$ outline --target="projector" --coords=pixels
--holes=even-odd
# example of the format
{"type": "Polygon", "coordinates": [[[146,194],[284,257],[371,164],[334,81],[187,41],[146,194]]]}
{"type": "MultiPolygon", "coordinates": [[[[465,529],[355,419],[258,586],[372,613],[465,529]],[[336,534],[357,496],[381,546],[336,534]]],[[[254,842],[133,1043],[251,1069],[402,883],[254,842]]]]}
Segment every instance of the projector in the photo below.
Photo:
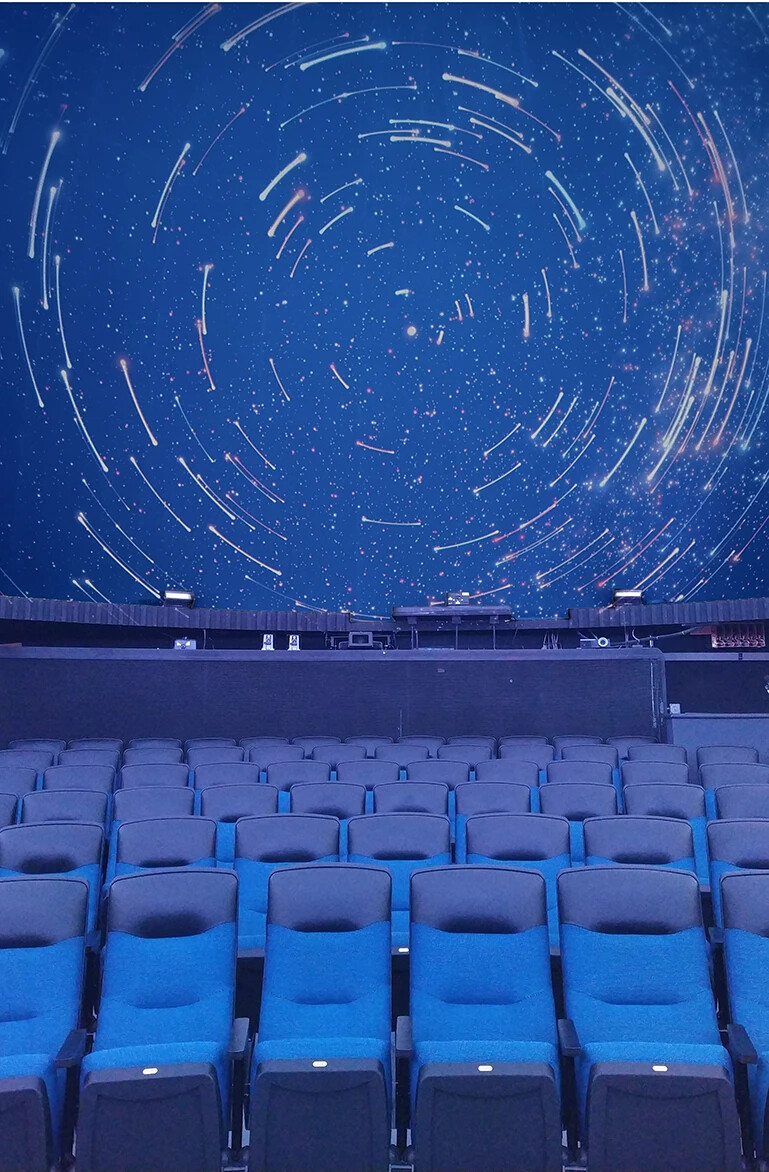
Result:
{"type": "Polygon", "coordinates": [[[455,591],[446,593],[446,606],[467,606],[470,602],[470,593],[463,591],[455,591]]]}
{"type": "Polygon", "coordinates": [[[610,639],[605,636],[597,637],[580,637],[580,649],[608,649],[611,645],[610,639]]]}

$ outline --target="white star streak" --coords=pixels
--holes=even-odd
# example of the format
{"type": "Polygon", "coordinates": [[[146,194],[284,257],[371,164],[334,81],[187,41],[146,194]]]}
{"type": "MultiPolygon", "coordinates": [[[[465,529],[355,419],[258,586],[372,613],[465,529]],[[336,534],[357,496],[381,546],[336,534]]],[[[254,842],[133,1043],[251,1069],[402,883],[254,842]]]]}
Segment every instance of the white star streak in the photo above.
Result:
{"type": "Polygon", "coordinates": [[[286,400],[290,402],[290,397],[286,391],[277,372],[273,358],[269,358],[269,362],[273,373],[278,385],[286,400]]]}
{"type": "Polygon", "coordinates": [[[502,137],[521,149],[528,154],[532,154],[532,148],[513,136],[498,128],[475,117],[470,117],[471,124],[481,127],[502,137]]]}
{"type": "Polygon", "coordinates": [[[220,47],[223,51],[228,52],[241,41],[255,31],[279,17],[303,6],[303,3],[288,3],[270,12],[254,21],[223,42],[220,47]]]}
{"type": "Polygon", "coordinates": [[[433,551],[437,552],[460,548],[486,540],[498,534],[500,530],[496,529],[486,534],[472,539],[471,539],[447,545],[433,547],[433,551]]]}
{"type": "Polygon", "coordinates": [[[326,195],[320,198],[319,202],[322,203],[344,190],[352,186],[363,184],[364,180],[361,178],[356,178],[326,194],[326,195]]]}
{"type": "Polygon", "coordinates": [[[401,527],[421,527],[422,523],[421,520],[413,522],[393,521],[389,521],[369,518],[365,516],[361,516],[361,523],[366,523],[384,526],[401,527]]]}
{"type": "Polygon", "coordinates": [[[337,102],[348,98],[365,94],[393,90],[406,90],[417,91],[417,82],[411,82],[405,85],[370,87],[360,90],[340,93],[304,109],[293,115],[280,124],[280,130],[284,129],[287,125],[320,107],[333,102],[337,102]]]}
{"type": "Polygon", "coordinates": [[[206,313],[206,297],[209,273],[214,266],[210,263],[204,264],[204,273],[201,300],[201,323],[203,336],[207,334],[206,313]]]}
{"type": "Polygon", "coordinates": [[[345,381],[339,373],[334,363],[330,363],[330,369],[339,382],[341,383],[346,390],[350,390],[350,385],[345,381]]]}
{"type": "Polygon", "coordinates": [[[524,292],[522,297],[524,312],[523,338],[527,340],[530,336],[530,309],[528,292],[524,292]]]}
{"type": "Polygon", "coordinates": [[[80,429],[82,434],[92,451],[103,472],[106,473],[110,470],[104,460],[96,448],[90,435],[87,429],[74,397],[67,372],[64,368],[60,373],[65,386],[75,415],[76,421],[80,429]]]}
{"type": "Polygon", "coordinates": [[[130,456],[129,460],[152,493],[163,506],[188,533],[192,533],[192,529],[178,516],[167,502],[163,499],[150,482],[142,471],[137,462],[134,456],[130,456]]]}
{"type": "Polygon", "coordinates": [[[66,365],[68,369],[72,369],[72,365],[68,351],[65,336],[61,309],[60,286],[60,270],[61,258],[57,254],[54,259],[55,269],[55,288],[57,307],[58,324],[66,365]]]}
{"type": "Polygon", "coordinates": [[[547,424],[563,398],[563,392],[560,391],[552,406],[535,431],[531,433],[531,438],[536,439],[540,433],[547,424]]]}
{"type": "Polygon", "coordinates": [[[552,319],[552,309],[550,289],[547,277],[547,272],[544,267],[541,271],[543,278],[547,299],[547,311],[546,315],[548,319],[552,319]]]}
{"type": "Polygon", "coordinates": [[[52,211],[55,199],[61,186],[61,181],[58,186],[50,186],[43,237],[43,247],[41,261],[42,294],[41,299],[42,305],[45,310],[49,309],[48,292],[48,242],[52,211]]]}
{"type": "Polygon", "coordinates": [[[638,239],[643,270],[643,282],[642,289],[644,292],[649,291],[650,287],[649,285],[646,256],[642,234],[639,222],[635,210],[631,210],[630,216],[635,228],[638,239]]]}
{"type": "Polygon", "coordinates": [[[47,151],[43,162],[36,189],[30,218],[27,256],[34,259],[35,253],[35,240],[37,225],[37,221],[43,188],[52,154],[61,136],[60,130],[54,130],[51,135],[47,151]]]}
{"type": "Polygon", "coordinates": [[[321,63],[340,57],[372,50],[385,50],[387,47],[387,43],[383,41],[360,46],[336,51],[301,63],[299,67],[301,71],[305,71],[310,68],[321,63]]]}
{"type": "Polygon", "coordinates": [[[514,466],[493,480],[485,483],[471,490],[476,496],[487,489],[498,483],[522,466],[519,460],[514,466]]]}
{"type": "Polygon", "coordinates": [[[394,242],[391,241],[374,247],[367,251],[367,256],[370,256],[381,250],[388,249],[394,247],[394,242]]]}
{"type": "Polygon", "coordinates": [[[561,418],[556,427],[549,437],[544,441],[542,447],[545,448],[555,439],[566,422],[571,412],[578,402],[578,396],[574,396],[569,406],[564,414],[561,418]]]}
{"type": "Polygon", "coordinates": [[[558,216],[554,211],[553,216],[562,233],[570,254],[572,262],[572,266],[576,271],[579,267],[573,248],[565,229],[558,216]]]}
{"type": "Polygon", "coordinates": [[[599,542],[611,532],[608,528],[605,528],[598,536],[587,543],[568,557],[547,570],[535,573],[535,578],[538,580],[549,577],[558,570],[569,564],[578,558],[594,545],[599,542]]]}
{"type": "Polygon", "coordinates": [[[297,156],[278,173],[262,191],[259,195],[259,199],[262,203],[266,200],[270,193],[280,181],[296,167],[308,159],[305,152],[300,152],[297,156]]]}
{"type": "Polygon", "coordinates": [[[539,589],[545,589],[560,580],[568,576],[576,570],[579,569],[610,546],[616,539],[613,535],[603,545],[599,547],[580,562],[578,562],[546,582],[539,582],[539,589]]]}
{"type": "Polygon", "coordinates": [[[593,433],[581,451],[575,458],[549,485],[550,488],[554,487],[560,480],[564,478],[579,461],[597,436],[593,433]]]}
{"type": "Polygon", "coordinates": [[[312,242],[312,238],[308,238],[298,255],[290,272],[289,277],[293,278],[302,259],[312,242]]]}
{"type": "Polygon", "coordinates": [[[218,531],[215,526],[209,525],[208,530],[244,557],[268,571],[281,578],[283,573],[278,569],[274,568],[263,562],[240,547],[218,531]]]}
{"type": "Polygon", "coordinates": [[[160,219],[165,201],[175,178],[182,166],[186,155],[190,149],[191,143],[185,143],[181,152],[169,175],[161,194],[156,210],[151,221],[151,226],[156,229],[159,225],[160,219]]]}
{"type": "Polygon", "coordinates": [[[300,224],[304,222],[305,218],[300,212],[293,226],[289,229],[280,246],[276,255],[276,259],[280,259],[281,256],[288,242],[293,234],[300,224]]]}
{"type": "Polygon", "coordinates": [[[473,220],[487,231],[490,231],[490,225],[459,205],[454,205],[455,209],[473,220]]]}
{"type": "MultiPolygon", "coordinates": [[[[495,563],[495,567],[501,566],[511,561],[515,560],[538,547],[550,541],[558,535],[573,522],[573,517],[569,517],[566,521],[549,533],[526,546],[513,551],[495,563]]],[[[501,540],[501,538],[496,538],[495,542],[501,540]]]]}
{"type": "Polygon", "coordinates": [[[32,366],[23,326],[21,314],[20,295],[20,290],[18,286],[14,286],[12,289],[17,322],[21,343],[30,377],[39,407],[44,410],[44,404],[40,394],[38,386],[32,366]]]}
{"type": "Polygon", "coordinates": [[[133,403],[141,421],[153,446],[158,447],[158,441],[151,429],[144,415],[135,393],[129,373],[126,360],[121,358],[120,363],[133,403]]]}
{"type": "Polygon", "coordinates": [[[345,208],[328,222],[323,227],[319,229],[319,235],[323,235],[327,230],[342,218],[354,211],[353,205],[345,208]]]}
{"type": "Polygon", "coordinates": [[[182,465],[199,488],[220,508],[231,521],[239,519],[231,511],[224,506],[220,500],[205,482],[200,474],[194,473],[187,463],[184,457],[177,457],[178,462],[182,465]]]}
{"type": "Polygon", "coordinates": [[[355,445],[368,450],[383,454],[394,455],[396,450],[388,449],[384,449],[364,442],[360,440],[356,440],[355,445]]]}
{"type": "Polygon", "coordinates": [[[180,401],[178,394],[174,394],[174,400],[176,405],[183,417],[189,431],[207,458],[213,465],[216,461],[205,448],[192,425],[180,401]]]}
{"type": "Polygon", "coordinates": [[[646,425],[648,417],[644,417],[639,424],[632,438],[619,459],[608,474],[600,481],[600,487],[604,487],[612,478],[621,466],[629,454],[646,425]]]}
{"type": "Polygon", "coordinates": [[[77,521],[81,524],[107,555],[111,557],[121,568],[141,586],[158,600],[162,597],[159,592],[147,583],[126,565],[97,534],[90,525],[83,513],[79,512],[77,515],[77,521]]]}
{"type": "Polygon", "coordinates": [[[578,224],[580,231],[584,231],[587,226],[585,221],[571,196],[569,194],[564,187],[551,171],[545,171],[546,178],[559,190],[568,204],[574,214],[578,224]]]}
{"type": "Polygon", "coordinates": [[[487,458],[490,454],[504,443],[521,428],[520,423],[516,423],[512,430],[499,441],[483,452],[484,458],[487,458]]]}
{"type": "Polygon", "coordinates": [[[240,433],[254,451],[264,462],[271,470],[276,470],[276,466],[255,446],[243,428],[239,421],[233,421],[233,425],[238,429],[240,433]]]}

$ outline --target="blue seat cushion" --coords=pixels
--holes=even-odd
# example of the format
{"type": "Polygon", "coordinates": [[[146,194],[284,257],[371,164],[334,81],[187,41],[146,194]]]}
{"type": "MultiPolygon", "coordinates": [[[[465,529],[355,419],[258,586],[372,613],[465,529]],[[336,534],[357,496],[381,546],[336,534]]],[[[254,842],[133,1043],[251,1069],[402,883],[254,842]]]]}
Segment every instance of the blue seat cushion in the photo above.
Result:
{"type": "Polygon", "coordinates": [[[228,1067],[229,1061],[227,1048],[212,1042],[196,1042],[147,1043],[140,1045],[117,1047],[93,1051],[84,1058],[81,1070],[81,1084],[90,1072],[152,1066],[160,1068],[188,1063],[209,1064],[215,1069],[220,1093],[223,1125],[229,1116],[229,1078],[228,1067]]]}

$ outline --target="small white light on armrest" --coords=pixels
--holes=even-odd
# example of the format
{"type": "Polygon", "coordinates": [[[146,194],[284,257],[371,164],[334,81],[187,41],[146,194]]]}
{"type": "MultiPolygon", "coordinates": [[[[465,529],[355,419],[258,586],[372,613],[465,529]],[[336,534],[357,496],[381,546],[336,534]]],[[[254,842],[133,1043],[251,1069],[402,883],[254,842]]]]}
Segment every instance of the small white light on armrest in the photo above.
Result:
{"type": "Polygon", "coordinates": [[[327,1061],[323,1060],[316,1060],[311,1063],[314,1068],[324,1068],[328,1065],[327,1061]]]}
{"type": "Polygon", "coordinates": [[[142,1069],[142,1074],[146,1076],[155,1075],[158,1073],[158,1068],[154,1067],[148,1067],[142,1069]]]}
{"type": "Polygon", "coordinates": [[[398,947],[397,952],[400,954],[408,954],[409,952],[409,948],[407,947],[398,947]]]}
{"type": "Polygon", "coordinates": [[[668,1071],[668,1066],[664,1065],[653,1065],[652,1068],[653,1072],[663,1073],[668,1071]]]}
{"type": "Polygon", "coordinates": [[[489,1072],[493,1071],[493,1066],[487,1064],[485,1065],[478,1065],[478,1072],[489,1072]]]}

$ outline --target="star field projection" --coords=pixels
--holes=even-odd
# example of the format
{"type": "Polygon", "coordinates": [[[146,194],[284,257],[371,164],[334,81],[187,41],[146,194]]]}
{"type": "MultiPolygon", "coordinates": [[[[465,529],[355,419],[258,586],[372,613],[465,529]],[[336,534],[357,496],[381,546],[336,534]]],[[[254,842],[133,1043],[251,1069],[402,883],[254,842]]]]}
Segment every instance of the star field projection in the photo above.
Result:
{"type": "Polygon", "coordinates": [[[4,6],[0,18],[4,305],[0,318],[3,358],[0,581],[7,592],[128,601],[157,596],[167,583],[190,586],[204,605],[344,609],[371,615],[459,587],[533,615],[603,602],[617,583],[676,600],[766,594],[769,360],[768,318],[769,21],[762,5],[311,4],[4,6]]]}

